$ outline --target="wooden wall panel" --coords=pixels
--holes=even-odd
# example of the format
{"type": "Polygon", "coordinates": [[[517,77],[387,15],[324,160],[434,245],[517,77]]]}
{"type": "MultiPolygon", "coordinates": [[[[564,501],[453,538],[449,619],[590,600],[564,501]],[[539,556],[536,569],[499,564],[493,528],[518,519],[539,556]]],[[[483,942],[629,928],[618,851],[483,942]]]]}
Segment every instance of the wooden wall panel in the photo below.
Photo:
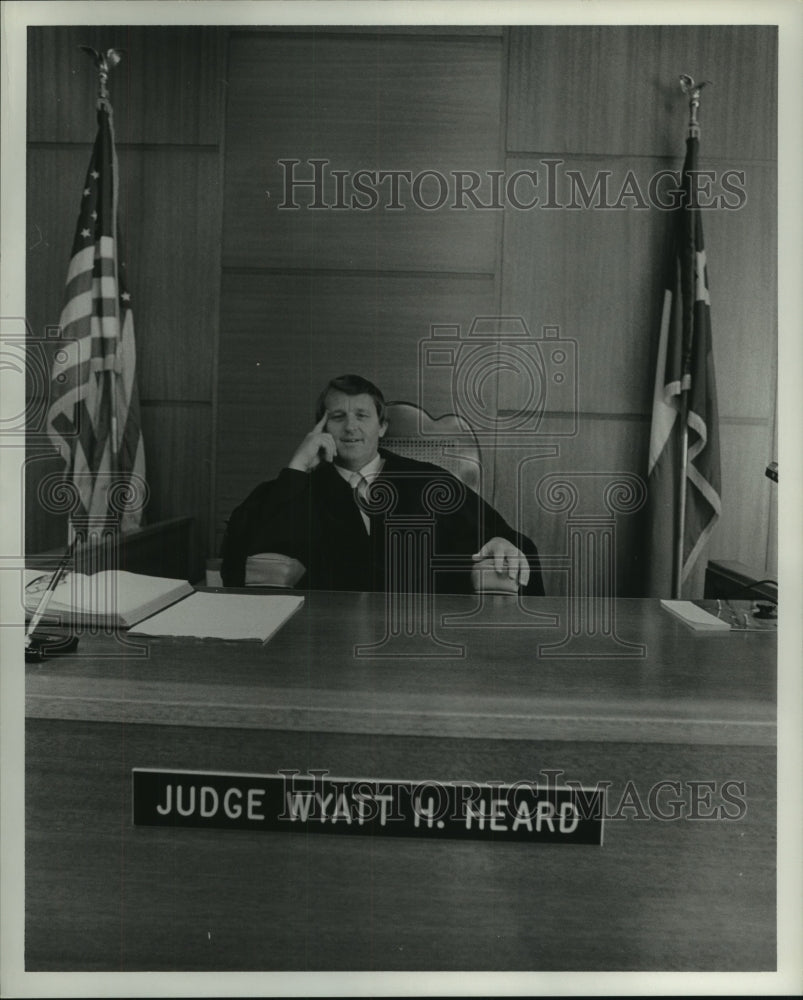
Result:
{"type": "MultiPolygon", "coordinates": [[[[273,477],[290,457],[311,424],[316,397],[328,378],[353,370],[378,383],[388,399],[419,399],[419,342],[429,339],[431,323],[455,323],[467,328],[474,316],[492,310],[494,285],[491,279],[422,277],[311,276],[227,273],[223,279],[218,409],[217,527],[220,532],[231,511],[259,481],[273,477]]],[[[439,384],[425,399],[433,414],[451,411],[450,387],[439,384]]]]}
{"type": "Polygon", "coordinates": [[[45,338],[46,327],[58,324],[84,180],[90,156],[89,149],[73,148],[29,149],[27,156],[26,257],[26,313],[33,335],[38,339],[45,338]]]}
{"type": "MultiPolygon", "coordinates": [[[[544,324],[559,325],[564,336],[577,340],[580,371],[579,402],[582,412],[650,412],[655,346],[660,323],[666,262],[671,252],[671,215],[657,208],[636,208],[632,199],[624,209],[535,209],[505,214],[503,313],[522,315],[534,333],[544,324]]],[[[722,412],[771,418],[776,372],[777,315],[776,300],[776,197],[774,168],[751,165],[746,168],[744,207],[735,211],[705,211],[703,223],[708,262],[714,349],[722,412]]],[[[645,197],[653,174],[667,165],[655,160],[638,160],[627,166],[595,157],[567,160],[559,172],[578,170],[590,189],[597,171],[610,170],[611,203],[615,202],[630,168],[645,197]]],[[[535,159],[508,158],[508,170],[533,169],[545,184],[545,168],[535,159]]],[[[572,191],[565,176],[558,199],[564,206],[572,202],[572,191]]],[[[671,169],[680,169],[683,161],[678,159],[671,169]]]]}
{"type": "MultiPolygon", "coordinates": [[[[544,434],[542,444],[557,446],[557,456],[538,457],[534,447],[497,450],[494,503],[499,511],[529,536],[544,556],[566,556],[568,513],[558,513],[545,509],[536,496],[536,485],[547,475],[559,475],[571,481],[578,489],[582,506],[575,513],[603,517],[608,513],[601,500],[604,483],[622,473],[639,476],[644,473],[638,466],[637,457],[646,451],[649,435],[649,424],[645,419],[603,418],[581,418],[576,437],[560,438],[544,434]]],[[[616,526],[617,592],[624,597],[638,594],[640,569],[639,554],[639,527],[635,515],[617,515],[616,526]]],[[[566,594],[568,576],[564,572],[554,570],[543,573],[547,594],[566,594]]]]}
{"type": "MultiPolygon", "coordinates": [[[[578,473],[626,473],[645,478],[645,459],[649,442],[649,419],[581,418],[576,438],[560,439],[544,435],[543,444],[558,444],[558,456],[539,458],[521,448],[496,452],[495,504],[502,514],[518,524],[536,543],[543,554],[550,555],[565,551],[567,515],[543,510],[536,501],[534,487],[543,475],[556,474],[571,476],[578,473]]],[[[763,474],[772,446],[771,429],[761,423],[725,420],[720,423],[723,515],[713,531],[705,558],[737,560],[761,572],[767,556],[767,534],[771,508],[775,502],[775,487],[763,474]]],[[[637,596],[642,563],[639,519],[623,515],[617,519],[617,564],[620,594],[637,596]]],[[[566,578],[557,574],[547,574],[548,592],[562,593],[566,578]]],[[[587,479],[589,496],[598,481],[587,479]]]]}
{"type": "MultiPolygon", "coordinates": [[[[653,339],[658,330],[663,289],[663,263],[669,250],[668,216],[664,212],[632,207],[611,210],[590,208],[551,210],[537,206],[529,211],[506,211],[502,279],[502,313],[522,316],[534,335],[544,324],[559,326],[562,336],[576,341],[579,372],[578,402],[582,412],[623,413],[645,412],[651,404],[652,388],[646,375],[653,364],[653,339]]],[[[611,203],[616,201],[631,167],[640,191],[647,192],[655,161],[635,161],[626,165],[595,157],[567,160],[560,173],[564,180],[557,202],[569,205],[573,197],[563,170],[578,170],[589,188],[597,171],[610,170],[611,203]]],[[[523,169],[537,171],[540,186],[546,185],[546,170],[537,159],[507,158],[508,175],[523,169]]],[[[517,407],[519,399],[500,400],[501,407],[517,407]]]]}
{"type": "Polygon", "coordinates": [[[709,548],[709,558],[741,561],[757,571],[762,571],[768,560],[768,537],[770,522],[770,511],[776,501],[776,486],[764,475],[767,464],[773,460],[772,427],[768,424],[723,419],[720,424],[720,441],[722,460],[722,517],[713,532],[709,548]]]}
{"type": "Polygon", "coordinates": [[[747,199],[742,209],[731,212],[706,212],[703,220],[710,289],[712,332],[721,417],[758,417],[769,425],[773,418],[777,388],[778,321],[777,316],[777,171],[775,166],[745,165],[747,199]]]}
{"type": "Polygon", "coordinates": [[[110,47],[125,49],[122,62],[110,73],[109,88],[115,115],[117,143],[219,144],[221,128],[221,99],[224,77],[222,70],[226,30],[217,27],[163,26],[83,26],[28,28],[28,142],[90,142],[94,140],[97,73],[90,57],[78,48],[83,44],[105,52],[110,47]]]}
{"type": "MultiPolygon", "coordinates": [[[[420,38],[401,36],[329,36],[324,32],[315,36],[234,35],[230,43],[226,149],[226,206],[224,232],[224,265],[284,268],[339,268],[492,273],[496,267],[499,212],[443,209],[428,211],[415,207],[406,182],[402,182],[399,202],[408,208],[389,210],[389,180],[383,184],[378,207],[372,210],[278,209],[284,198],[280,159],[299,159],[298,176],[312,177],[309,158],[328,159],[328,170],[436,170],[448,177],[450,171],[498,169],[500,152],[501,42],[498,38],[420,38]]],[[[434,203],[438,193],[432,180],[422,190],[422,197],[434,203]]],[[[335,204],[334,182],[330,178],[323,194],[327,204],[335,204]]],[[[303,207],[311,200],[308,189],[293,197],[303,207]]],[[[450,181],[449,205],[454,201],[454,184],[450,181]]]]}
{"type": "MultiPolygon", "coordinates": [[[[323,30],[297,36],[254,32],[231,37],[227,148],[224,314],[242,309],[230,329],[240,328],[246,358],[262,322],[275,359],[285,350],[270,333],[289,308],[299,311],[286,328],[327,331],[294,336],[294,376],[313,399],[327,358],[359,357],[362,371],[379,342],[382,361],[401,371],[409,362],[409,335],[392,317],[406,314],[408,288],[392,280],[401,300],[390,308],[389,287],[370,273],[433,269],[488,274],[487,283],[501,289],[501,314],[522,316],[536,337],[549,324],[577,343],[579,374],[576,403],[583,417],[577,438],[561,440],[556,469],[645,472],[655,349],[671,235],[667,214],[625,197],[621,209],[505,210],[501,218],[480,212],[279,212],[278,157],[328,158],[332,167],[487,168],[498,161],[490,111],[501,70],[493,40],[338,37],[323,30]],[[383,316],[369,338],[337,317],[349,311],[383,316]],[[235,269],[271,269],[274,275],[239,290],[235,269]],[[354,269],[366,275],[344,282],[335,272],[354,269]],[[328,305],[313,319],[316,298],[328,305]],[[300,291],[306,281],[312,298],[306,303],[300,291]]],[[[687,104],[676,83],[680,71],[713,78],[717,88],[705,90],[701,169],[745,171],[746,203],[736,211],[712,211],[704,219],[711,274],[715,353],[723,419],[729,429],[743,425],[748,467],[765,447],[775,390],[775,118],[775,30],[744,27],[626,27],[584,28],[533,27],[509,29],[505,175],[521,169],[538,169],[543,203],[546,156],[559,158],[557,200],[567,201],[566,170],[578,170],[589,188],[599,171],[609,170],[609,203],[614,202],[630,173],[647,198],[655,172],[682,166],[687,104]],[[715,101],[727,93],[727,114],[715,101]]],[[[219,450],[233,477],[255,448],[261,469],[286,460],[286,454],[248,427],[263,426],[265,377],[221,372],[219,450]]],[[[741,478],[745,455],[723,445],[725,491],[749,498],[725,517],[715,539],[732,553],[752,551],[769,530],[759,491],[741,478]],[[754,516],[765,518],[749,541],[742,534],[754,516]]],[[[487,471],[501,510],[509,516],[515,453],[500,449],[495,456],[486,449],[487,471]]],[[[638,554],[636,522],[621,525],[621,592],[634,592],[638,554]]],[[[501,414],[522,408],[514,378],[500,380],[498,402],[501,414]]],[[[491,294],[486,307],[444,315],[430,309],[428,322],[470,322],[471,312],[495,313],[491,294]]],[[[218,489],[217,527],[239,495],[221,480],[218,489]]],[[[565,523],[557,520],[547,528],[547,548],[564,545],[565,523]]],[[[291,402],[280,411],[288,426],[305,417],[305,408],[291,402]]]]}
{"type": "Polygon", "coordinates": [[[777,129],[774,110],[777,106],[777,31],[773,26],[723,25],[665,26],[541,26],[511,29],[507,147],[509,151],[579,153],[606,155],[676,156],[685,135],[687,101],[677,84],[680,73],[690,74],[696,81],[711,80],[715,86],[704,89],[701,113],[707,155],[732,159],[775,160],[777,129]]]}
{"type": "MultiPolygon", "coordinates": [[[[577,473],[628,473],[644,479],[649,436],[649,419],[581,418],[577,437],[560,439],[544,435],[542,443],[558,445],[557,456],[537,458],[534,448],[497,450],[494,502],[500,512],[530,536],[544,555],[565,553],[567,515],[543,510],[535,499],[535,486],[544,475],[558,474],[570,478],[577,473]]],[[[737,560],[760,572],[765,567],[771,511],[776,502],[775,487],[763,474],[772,448],[771,429],[760,422],[722,420],[720,425],[723,515],[714,530],[703,558],[737,560]]],[[[638,596],[642,561],[639,519],[622,515],[617,520],[617,564],[619,593],[624,596],[638,596]]],[[[566,577],[557,572],[545,574],[548,593],[565,593],[566,577]]],[[[590,478],[586,481],[589,496],[599,481],[590,478]]],[[[702,587],[702,572],[696,582],[702,587]]]]}
{"type": "MultiPolygon", "coordinates": [[[[311,420],[315,398],[328,377],[353,370],[375,380],[390,398],[419,399],[419,341],[428,339],[432,323],[469,325],[475,315],[494,313],[501,228],[500,213],[445,208],[430,212],[413,207],[404,182],[401,189],[403,212],[381,207],[371,211],[278,210],[283,195],[278,158],[327,158],[334,169],[429,169],[441,171],[499,169],[501,151],[502,47],[499,29],[473,37],[445,29],[423,33],[386,31],[232,32],[229,51],[229,98],[227,106],[225,210],[218,409],[218,464],[216,525],[219,535],[232,508],[259,482],[285,465],[311,420]]],[[[426,401],[435,414],[452,410],[451,386],[439,385],[426,401]]],[[[306,206],[310,197],[298,192],[296,202],[306,206]]],[[[334,202],[333,185],[324,196],[334,202]]]]}
{"type": "Polygon", "coordinates": [[[207,553],[213,445],[212,434],[212,409],[210,404],[190,405],[179,403],[145,404],[142,408],[142,426],[146,445],[150,442],[146,457],[147,480],[150,488],[150,500],[147,510],[147,524],[168,518],[188,515],[194,518],[191,552],[192,582],[202,580],[204,576],[204,561],[207,553]]]}
{"type": "Polygon", "coordinates": [[[219,300],[220,238],[220,163],[217,151],[171,150],[131,151],[120,155],[120,169],[126,183],[126,202],[121,201],[121,222],[128,249],[128,267],[138,298],[133,300],[139,353],[140,389],[143,398],[210,401],[213,393],[214,350],[219,300]]]}

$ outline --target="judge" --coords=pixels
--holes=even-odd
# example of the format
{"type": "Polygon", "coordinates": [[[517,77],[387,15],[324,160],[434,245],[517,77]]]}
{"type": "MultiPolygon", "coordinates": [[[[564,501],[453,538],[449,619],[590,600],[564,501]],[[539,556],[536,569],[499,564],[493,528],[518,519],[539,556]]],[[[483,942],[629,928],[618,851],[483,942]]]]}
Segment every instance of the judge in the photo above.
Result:
{"type": "Polygon", "coordinates": [[[480,496],[439,466],[402,457],[379,446],[387,430],[384,395],[374,384],[355,374],[331,379],[318,398],[314,427],[308,432],[276,479],[260,484],[231,515],[223,541],[221,574],[225,587],[259,582],[245,576],[248,558],[267,553],[282,554],[283,578],[272,581],[309,589],[370,591],[396,589],[467,593],[484,589],[543,594],[537,550],[529,539],[513,530],[480,496]],[[394,566],[384,519],[402,518],[406,525],[418,526],[431,537],[417,551],[415,567],[394,566]]]}

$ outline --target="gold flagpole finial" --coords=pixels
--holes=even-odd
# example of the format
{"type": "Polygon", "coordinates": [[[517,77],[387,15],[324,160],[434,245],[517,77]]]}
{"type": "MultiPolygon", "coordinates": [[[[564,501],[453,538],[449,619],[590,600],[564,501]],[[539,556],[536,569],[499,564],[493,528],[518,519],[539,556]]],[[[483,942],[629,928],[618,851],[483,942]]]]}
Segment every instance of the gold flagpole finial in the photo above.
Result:
{"type": "Polygon", "coordinates": [[[713,85],[711,81],[704,81],[698,84],[687,74],[682,74],[679,78],[680,87],[684,94],[689,95],[689,134],[699,136],[699,123],[697,117],[697,112],[700,105],[700,97],[703,87],[707,85],[713,85]]]}
{"type": "Polygon", "coordinates": [[[123,50],[111,48],[104,53],[97,51],[91,47],[83,45],[79,47],[85,52],[92,57],[98,71],[99,85],[99,101],[108,101],[109,97],[107,87],[109,73],[121,60],[123,50]]]}

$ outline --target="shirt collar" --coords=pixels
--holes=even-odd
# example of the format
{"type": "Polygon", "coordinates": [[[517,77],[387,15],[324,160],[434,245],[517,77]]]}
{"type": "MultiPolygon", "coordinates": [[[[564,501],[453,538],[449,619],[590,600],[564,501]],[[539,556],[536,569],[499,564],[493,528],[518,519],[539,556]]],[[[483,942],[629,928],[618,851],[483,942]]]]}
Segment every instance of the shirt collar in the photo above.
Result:
{"type": "Polygon", "coordinates": [[[368,480],[374,478],[381,473],[384,462],[383,456],[378,452],[372,460],[356,472],[351,470],[346,469],[336,464],[335,468],[342,478],[348,482],[353,484],[361,478],[368,480]]]}

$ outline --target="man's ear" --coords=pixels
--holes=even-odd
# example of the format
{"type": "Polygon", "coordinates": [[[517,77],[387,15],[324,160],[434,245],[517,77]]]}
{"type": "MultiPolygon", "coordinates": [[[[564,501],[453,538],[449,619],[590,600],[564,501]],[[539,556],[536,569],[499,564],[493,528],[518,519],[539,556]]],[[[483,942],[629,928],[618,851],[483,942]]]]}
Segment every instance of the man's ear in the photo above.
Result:
{"type": "Polygon", "coordinates": [[[380,425],[379,436],[381,439],[385,434],[388,428],[388,424],[387,420],[383,420],[380,425]]]}

